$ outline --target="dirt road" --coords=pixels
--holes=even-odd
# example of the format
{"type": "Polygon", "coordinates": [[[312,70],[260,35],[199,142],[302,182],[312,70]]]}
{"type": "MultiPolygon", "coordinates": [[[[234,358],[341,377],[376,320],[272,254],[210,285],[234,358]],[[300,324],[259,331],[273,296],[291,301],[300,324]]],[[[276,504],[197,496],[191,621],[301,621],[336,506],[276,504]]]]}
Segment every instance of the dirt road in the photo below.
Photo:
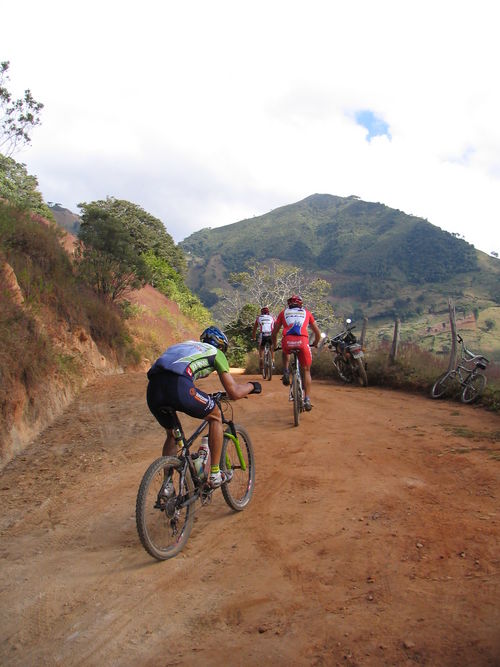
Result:
{"type": "MultiPolygon", "coordinates": [[[[163,433],[146,409],[144,374],[107,377],[85,390],[74,404],[23,454],[1,472],[0,664],[4,666],[214,666],[425,665],[442,667],[500,665],[500,418],[481,409],[372,388],[349,388],[330,382],[315,382],[312,412],[304,415],[299,428],[292,427],[292,410],[278,377],[264,384],[264,393],[234,404],[236,420],[249,428],[256,453],[257,479],[253,501],[244,513],[232,513],[218,492],[211,506],[199,510],[188,546],[177,558],[160,564],[148,556],[137,539],[134,511],[137,488],[145,468],[159,453],[163,433]]],[[[219,386],[215,377],[205,380],[207,390],[219,386]]]]}

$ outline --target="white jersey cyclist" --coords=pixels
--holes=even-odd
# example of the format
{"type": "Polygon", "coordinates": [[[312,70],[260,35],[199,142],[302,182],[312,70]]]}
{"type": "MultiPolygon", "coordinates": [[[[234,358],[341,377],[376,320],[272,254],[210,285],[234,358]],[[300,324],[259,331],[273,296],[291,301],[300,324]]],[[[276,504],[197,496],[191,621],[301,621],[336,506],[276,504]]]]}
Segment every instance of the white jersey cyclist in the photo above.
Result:
{"type": "Polygon", "coordinates": [[[259,345],[262,344],[263,339],[271,341],[270,340],[275,323],[275,319],[269,312],[267,308],[262,308],[263,311],[267,310],[268,312],[262,312],[256,319],[254,324],[253,333],[253,337],[255,337],[255,334],[258,330],[258,338],[257,338],[259,345]]]}

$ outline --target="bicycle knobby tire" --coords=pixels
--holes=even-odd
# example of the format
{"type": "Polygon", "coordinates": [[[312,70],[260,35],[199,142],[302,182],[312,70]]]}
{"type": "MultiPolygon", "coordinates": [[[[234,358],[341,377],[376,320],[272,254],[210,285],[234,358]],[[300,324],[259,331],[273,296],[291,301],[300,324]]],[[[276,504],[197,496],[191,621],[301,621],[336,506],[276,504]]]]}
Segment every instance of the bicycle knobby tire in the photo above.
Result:
{"type": "Polygon", "coordinates": [[[222,471],[231,470],[233,474],[231,481],[222,485],[221,490],[226,503],[235,511],[242,511],[249,503],[252,497],[255,483],[255,463],[253,446],[249,435],[245,428],[239,425],[234,425],[235,430],[239,445],[240,453],[238,451],[236,444],[232,438],[228,437],[229,431],[224,434],[220,465],[222,471]]]}
{"type": "Polygon", "coordinates": [[[166,560],[175,556],[183,549],[189,537],[194,522],[194,503],[181,507],[181,498],[186,499],[194,492],[194,484],[188,468],[181,489],[181,477],[182,463],[178,457],[162,456],[154,461],[147,469],[139,487],[136,503],[136,521],[139,537],[144,548],[153,557],[159,560],[166,560]],[[162,492],[167,478],[172,480],[174,494],[167,499],[162,492]]]}

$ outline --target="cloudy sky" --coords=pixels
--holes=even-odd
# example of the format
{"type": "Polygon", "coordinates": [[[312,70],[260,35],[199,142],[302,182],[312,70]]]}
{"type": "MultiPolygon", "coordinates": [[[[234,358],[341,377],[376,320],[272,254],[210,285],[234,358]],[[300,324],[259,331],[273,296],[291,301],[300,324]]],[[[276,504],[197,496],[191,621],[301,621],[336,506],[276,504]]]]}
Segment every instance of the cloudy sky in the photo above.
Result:
{"type": "Polygon", "coordinates": [[[32,146],[13,156],[37,176],[44,200],[57,202],[78,213],[77,204],[111,196],[134,202],[162,220],[177,242],[201,227],[225,225],[319,193],[358,197],[403,210],[459,235],[486,252],[500,252],[500,42],[498,35],[500,12],[497,0],[421,0],[412,3],[399,0],[168,0],[87,0],[83,2],[26,0],[18,3],[1,2],[0,61],[10,60],[10,92],[19,98],[26,87],[43,104],[42,124],[32,132],[32,146]]]}

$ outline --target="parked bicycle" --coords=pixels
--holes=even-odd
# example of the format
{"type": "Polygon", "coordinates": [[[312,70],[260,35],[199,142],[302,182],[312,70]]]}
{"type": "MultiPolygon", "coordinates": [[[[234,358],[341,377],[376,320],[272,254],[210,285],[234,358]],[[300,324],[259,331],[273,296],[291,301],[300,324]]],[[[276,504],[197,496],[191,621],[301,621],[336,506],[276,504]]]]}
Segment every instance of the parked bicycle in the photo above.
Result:
{"type": "Polygon", "coordinates": [[[263,379],[267,379],[269,382],[272,378],[273,370],[273,364],[271,346],[271,342],[266,342],[264,347],[263,362],[262,375],[263,379]]]}
{"type": "MultiPolygon", "coordinates": [[[[215,490],[207,483],[207,465],[198,472],[195,464],[199,452],[190,453],[191,446],[208,427],[208,421],[203,421],[187,440],[178,415],[172,408],[166,406],[164,410],[170,413],[175,421],[174,434],[179,449],[178,456],[163,456],[153,461],[146,471],[139,487],[136,503],[136,524],[141,543],[150,555],[159,560],[166,560],[175,556],[183,549],[190,535],[194,519],[195,504],[199,499],[202,506],[209,504],[215,490]]],[[[233,423],[233,410],[225,392],[217,392],[212,395],[220,409],[225,430],[220,465],[222,471],[233,471],[232,479],[220,486],[225,501],[234,511],[242,511],[249,503],[252,497],[255,481],[255,464],[252,443],[246,429],[233,423]]]]}
{"type": "Polygon", "coordinates": [[[482,355],[478,355],[467,349],[461,336],[457,333],[457,340],[461,346],[460,358],[455,368],[448,371],[438,378],[431,390],[431,396],[434,398],[439,398],[443,396],[453,388],[458,383],[462,387],[461,396],[462,403],[471,403],[478,398],[485,388],[487,381],[485,375],[479,371],[485,370],[489,364],[489,360],[482,355]]]}

